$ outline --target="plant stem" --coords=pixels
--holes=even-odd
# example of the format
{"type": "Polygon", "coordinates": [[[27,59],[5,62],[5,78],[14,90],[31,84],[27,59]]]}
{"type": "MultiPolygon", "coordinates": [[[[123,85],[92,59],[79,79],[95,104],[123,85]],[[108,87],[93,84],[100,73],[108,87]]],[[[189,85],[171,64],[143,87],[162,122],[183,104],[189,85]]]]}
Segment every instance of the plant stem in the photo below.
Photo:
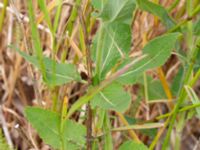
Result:
{"type": "Polygon", "coordinates": [[[149,148],[149,150],[153,150],[157,143],[162,134],[166,128],[168,124],[170,119],[168,117],[164,124],[164,127],[159,130],[152,142],[149,148]]]}
{"type": "Polygon", "coordinates": [[[167,33],[170,33],[175,31],[181,27],[181,26],[185,24],[189,21],[193,19],[192,18],[196,16],[200,11],[200,4],[198,7],[197,5],[197,9],[196,7],[192,13],[191,11],[191,16],[188,17],[184,20],[179,23],[175,26],[168,30],[167,33]]]}
{"type": "Polygon", "coordinates": [[[163,87],[166,95],[168,99],[169,103],[168,104],[170,109],[173,109],[173,105],[172,100],[173,99],[172,94],[166,79],[163,71],[162,68],[158,68],[157,71],[158,69],[158,74],[163,87]]]}
{"type": "MultiPolygon", "coordinates": [[[[200,103],[196,104],[195,104],[183,107],[184,108],[179,109],[178,113],[190,110],[190,109],[194,109],[195,108],[200,107],[200,103]]],[[[168,113],[161,115],[155,118],[158,120],[163,119],[172,115],[174,113],[171,112],[169,113],[168,113]]]]}
{"type": "MultiPolygon", "coordinates": [[[[162,150],[166,150],[168,145],[172,129],[173,129],[173,126],[175,122],[177,114],[179,110],[179,108],[185,99],[187,95],[187,94],[184,87],[182,87],[177,103],[174,108],[172,117],[171,117],[168,130],[167,133],[167,134],[164,141],[162,150]]],[[[198,38],[196,44],[197,42],[196,47],[194,47],[191,53],[192,58],[190,59],[190,63],[191,62],[189,67],[186,73],[184,81],[184,85],[187,85],[189,82],[189,80],[192,74],[193,70],[193,69],[195,62],[198,52],[200,49],[200,38],[198,38]]]]}
{"type": "MultiPolygon", "coordinates": [[[[189,21],[193,18],[192,17],[194,17],[197,13],[198,12],[200,11],[198,8],[198,7],[191,13],[191,17],[188,17],[186,20],[184,20],[178,24],[174,27],[173,26],[170,30],[169,29],[167,33],[169,33],[173,32],[189,21]]],[[[169,121],[164,122],[166,123],[166,126],[163,127],[156,136],[156,138],[155,138],[153,143],[151,145],[152,150],[153,148],[156,144],[157,140],[159,140],[159,138],[162,134],[164,131],[164,130],[167,126],[168,125],[169,121]]],[[[179,99],[181,99],[185,97],[187,95],[183,94],[180,94],[179,99]]],[[[177,114],[178,110],[178,108],[174,108],[174,110],[172,112],[173,114],[175,109],[177,112],[176,112],[177,114]]],[[[172,119],[175,123],[176,114],[175,116],[174,119],[172,119]]],[[[179,107],[182,102],[180,102],[179,106],[177,107],[179,107]]],[[[198,46],[200,44],[197,44],[197,48],[198,46]]],[[[168,142],[166,139],[165,142],[168,142]]],[[[167,137],[168,139],[169,141],[169,137],[167,137]]],[[[173,123],[170,122],[172,125],[173,123]]],[[[196,58],[196,57],[195,55],[195,60],[196,58]]],[[[188,72],[190,72],[189,69],[188,72]]],[[[198,51],[197,49],[196,51],[198,51]]],[[[196,55],[198,54],[194,54],[196,55]]],[[[180,93],[182,93],[181,91],[180,93]]],[[[170,130],[172,130],[171,128],[170,130]]],[[[169,134],[171,133],[167,133],[169,134]]],[[[168,136],[170,135],[166,135],[168,136]]],[[[163,146],[165,146],[164,144],[163,146]]]]}
{"type": "Polygon", "coordinates": [[[86,121],[87,125],[86,124],[87,127],[87,150],[91,150],[92,148],[92,110],[89,103],[87,105],[87,109],[86,107],[87,111],[87,123],[86,121]]]}
{"type": "Polygon", "coordinates": [[[45,65],[43,59],[43,50],[41,45],[40,38],[37,28],[36,24],[34,11],[33,4],[31,0],[28,0],[28,12],[30,19],[31,30],[32,38],[34,45],[34,51],[35,49],[34,53],[35,52],[40,65],[40,69],[42,73],[44,80],[46,80],[46,72],[45,65]]]}
{"type": "MultiPolygon", "coordinates": [[[[83,10],[84,11],[79,11],[79,15],[81,26],[82,24],[81,28],[83,32],[84,43],[83,43],[85,48],[87,49],[85,49],[86,55],[86,60],[88,76],[88,84],[90,85],[92,82],[92,63],[90,49],[89,39],[89,35],[87,29],[87,27],[84,14],[85,11],[83,10]]],[[[93,119],[92,110],[90,106],[90,103],[88,102],[87,106],[86,110],[87,108],[87,150],[91,150],[92,148],[92,123],[93,119]]],[[[85,6],[86,8],[89,2],[88,0],[85,6]]]]}
{"type": "Polygon", "coordinates": [[[168,9],[168,12],[170,12],[179,4],[180,0],[174,0],[174,1],[170,6],[168,9]]]}
{"type": "Polygon", "coordinates": [[[106,112],[105,115],[104,119],[104,123],[103,127],[105,134],[106,132],[105,137],[104,150],[112,150],[113,148],[112,138],[110,126],[110,121],[108,112],[106,112]]]}
{"type": "MultiPolygon", "coordinates": [[[[61,136],[64,131],[64,127],[66,119],[67,111],[68,103],[68,99],[65,95],[62,105],[61,112],[61,116],[60,131],[61,136]]],[[[61,138],[62,146],[62,150],[65,150],[65,146],[64,142],[65,144],[63,137],[61,138]]]]}
{"type": "Polygon", "coordinates": [[[89,89],[86,95],[83,96],[73,104],[67,115],[67,119],[68,118],[78,109],[83,105],[90,101],[96,94],[107,86],[111,83],[121,75],[125,72],[127,71],[135,64],[146,57],[148,55],[143,55],[137,58],[133,61],[125,66],[121,69],[112,75],[108,78],[101,82],[100,85],[96,85],[96,86],[89,89]]]}
{"type": "MultiPolygon", "coordinates": [[[[128,130],[128,132],[131,138],[135,141],[139,143],[141,142],[138,137],[136,133],[132,130],[128,130]]],[[[129,126],[129,124],[122,114],[118,112],[115,113],[119,116],[121,122],[126,126],[129,126]]]]}

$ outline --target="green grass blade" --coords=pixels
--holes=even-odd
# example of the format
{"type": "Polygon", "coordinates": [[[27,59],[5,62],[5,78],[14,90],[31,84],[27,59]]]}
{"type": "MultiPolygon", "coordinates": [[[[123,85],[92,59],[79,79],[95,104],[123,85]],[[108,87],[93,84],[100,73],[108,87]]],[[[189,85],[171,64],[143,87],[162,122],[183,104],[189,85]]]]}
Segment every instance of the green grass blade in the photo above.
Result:
{"type": "Polygon", "coordinates": [[[40,8],[44,14],[44,17],[51,31],[54,31],[51,29],[53,29],[50,16],[49,14],[45,0],[38,0],[38,3],[40,8]]]}
{"type": "Polygon", "coordinates": [[[35,15],[33,7],[32,0],[28,0],[27,3],[28,1],[28,12],[30,20],[31,29],[31,33],[34,47],[34,52],[35,52],[41,68],[42,73],[44,80],[46,80],[45,65],[44,66],[42,51],[43,53],[42,47],[40,41],[39,33],[37,27],[37,25],[35,19],[35,15]]]}
{"type": "Polygon", "coordinates": [[[56,15],[54,21],[53,27],[54,33],[56,33],[58,26],[61,13],[62,7],[62,0],[58,0],[57,2],[57,6],[58,6],[56,11],[56,15]]]}

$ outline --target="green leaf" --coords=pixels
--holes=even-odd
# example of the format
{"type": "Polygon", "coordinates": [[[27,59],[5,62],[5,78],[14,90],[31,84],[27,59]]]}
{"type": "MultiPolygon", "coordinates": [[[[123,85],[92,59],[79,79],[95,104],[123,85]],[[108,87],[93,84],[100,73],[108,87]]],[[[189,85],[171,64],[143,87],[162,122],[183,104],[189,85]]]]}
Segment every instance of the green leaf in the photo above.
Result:
{"type": "Polygon", "coordinates": [[[107,0],[92,0],[91,2],[93,7],[98,10],[100,11],[103,7],[105,3],[107,0]]]}
{"type": "Polygon", "coordinates": [[[136,0],[138,5],[140,9],[148,12],[151,13],[156,16],[159,17],[159,18],[162,22],[165,26],[166,25],[167,28],[171,28],[175,26],[175,23],[169,15],[167,11],[166,12],[165,8],[159,5],[149,1],[150,0],[136,0]]]}
{"type": "MultiPolygon", "coordinates": [[[[167,98],[163,88],[160,80],[157,80],[153,78],[149,75],[147,75],[147,80],[148,92],[148,96],[149,100],[165,99],[167,98]]],[[[140,76],[136,82],[137,83],[142,85],[143,87],[144,85],[144,81],[143,76],[140,76]]],[[[141,92],[142,94],[140,95],[144,95],[143,93],[145,92],[141,89],[140,93],[141,92]]]]}
{"type": "MultiPolygon", "coordinates": [[[[147,54],[147,57],[144,59],[135,64],[130,70],[123,74],[118,78],[118,81],[124,84],[131,84],[136,82],[138,77],[139,76],[145,71],[153,68],[158,67],[164,64],[170,56],[171,52],[175,46],[177,40],[180,35],[179,33],[170,33],[158,37],[150,41],[143,49],[143,54],[147,54]]],[[[127,60],[120,67],[122,67],[132,60],[127,60]]]]}
{"type": "Polygon", "coordinates": [[[131,100],[130,94],[128,92],[124,91],[124,89],[122,85],[118,83],[115,82],[113,83],[101,91],[96,95],[94,97],[91,102],[91,104],[93,107],[97,106],[104,109],[111,109],[119,112],[123,112],[129,107],[131,100]]]}
{"type": "Polygon", "coordinates": [[[129,25],[116,22],[118,23],[114,23],[103,26],[103,31],[102,31],[104,35],[102,41],[101,55],[99,56],[99,54],[96,49],[98,44],[97,41],[98,37],[99,39],[100,33],[98,33],[93,42],[92,51],[94,61],[97,62],[98,58],[99,57],[101,57],[99,64],[97,64],[101,66],[97,66],[100,68],[100,75],[99,75],[101,79],[105,77],[106,73],[108,73],[113,66],[117,63],[117,61],[126,55],[127,55],[130,50],[131,46],[131,29],[129,25]]]}
{"type": "Polygon", "coordinates": [[[39,33],[37,28],[37,24],[35,18],[35,14],[33,6],[32,0],[28,0],[27,3],[28,1],[27,5],[28,3],[28,11],[30,22],[31,29],[32,41],[34,49],[34,53],[35,53],[38,59],[40,65],[40,69],[45,80],[46,78],[45,67],[44,65],[42,51],[43,51],[42,49],[39,33]]]}
{"type": "Polygon", "coordinates": [[[100,15],[99,16],[103,21],[104,22],[118,22],[130,24],[131,22],[132,17],[134,9],[135,9],[136,5],[134,0],[108,0],[106,4],[103,7],[103,9],[100,15]]]}
{"type": "Polygon", "coordinates": [[[85,138],[86,130],[84,126],[69,120],[66,120],[64,124],[64,132],[60,132],[60,117],[57,113],[39,108],[33,107],[27,107],[25,110],[25,114],[28,119],[33,127],[35,128],[40,136],[44,141],[47,144],[51,145],[53,148],[58,149],[64,148],[64,150],[74,150],[79,149],[84,146],[85,142],[85,138]]]}
{"type": "Polygon", "coordinates": [[[164,99],[166,99],[166,95],[164,91],[161,83],[160,80],[151,80],[153,81],[149,82],[148,87],[149,100],[164,99]]]}
{"type": "MultiPolygon", "coordinates": [[[[54,75],[53,68],[53,63],[55,63],[54,60],[50,59],[51,58],[44,57],[43,59],[45,67],[46,77],[46,78],[45,82],[49,85],[60,85],[71,82],[72,81],[80,81],[81,79],[80,75],[79,74],[76,69],[75,65],[71,64],[61,63],[56,63],[56,68],[55,73],[54,75]]],[[[33,64],[33,65],[41,70],[40,65],[36,56],[31,56],[22,51],[18,50],[20,49],[15,48],[18,53],[25,59],[29,62],[33,64]]]]}
{"type": "Polygon", "coordinates": [[[120,150],[148,150],[148,148],[142,143],[138,143],[134,141],[127,141],[121,145],[119,149],[120,150]]]}
{"type": "Polygon", "coordinates": [[[93,0],[93,4],[95,4],[95,7],[100,9],[101,4],[102,8],[100,15],[98,16],[101,20],[101,27],[97,34],[96,35],[93,41],[92,49],[92,53],[93,59],[96,63],[96,76],[98,76],[99,80],[100,80],[104,79],[105,75],[112,69],[119,60],[121,58],[126,56],[130,50],[131,46],[131,22],[134,10],[135,10],[136,5],[134,1],[132,0],[119,0],[97,1],[93,0]]]}

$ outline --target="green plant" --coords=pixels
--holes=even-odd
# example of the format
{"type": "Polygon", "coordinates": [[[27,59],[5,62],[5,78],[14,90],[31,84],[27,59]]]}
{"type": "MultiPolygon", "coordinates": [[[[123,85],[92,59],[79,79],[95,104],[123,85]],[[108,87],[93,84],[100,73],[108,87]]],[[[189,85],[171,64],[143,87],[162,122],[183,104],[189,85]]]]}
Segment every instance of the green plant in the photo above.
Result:
{"type": "MultiPolygon", "coordinates": [[[[79,60],[85,65],[87,70],[88,80],[86,81],[82,79],[80,74],[77,70],[76,59],[72,63],[63,61],[59,62],[55,60],[58,52],[60,42],[57,36],[58,24],[62,7],[62,1],[57,1],[57,8],[53,24],[44,0],[38,0],[39,6],[44,15],[44,18],[50,30],[50,34],[52,38],[52,46],[53,50],[51,58],[44,57],[42,51],[42,47],[31,0],[28,0],[28,10],[30,21],[33,50],[33,54],[30,55],[16,48],[17,52],[35,67],[41,71],[44,83],[53,91],[52,97],[53,101],[52,111],[28,106],[25,110],[25,115],[32,125],[38,132],[41,138],[55,149],[69,150],[78,149],[92,149],[98,148],[96,142],[89,139],[93,136],[98,137],[98,134],[90,130],[94,129],[100,131],[103,135],[104,149],[109,150],[113,149],[112,134],[113,130],[129,130],[132,136],[134,141],[128,141],[120,146],[120,150],[132,149],[138,146],[142,150],[148,149],[139,139],[132,129],[144,129],[169,126],[163,147],[165,150],[168,146],[168,141],[178,113],[183,111],[180,107],[186,99],[188,95],[193,103],[191,107],[195,107],[198,115],[199,113],[197,97],[191,88],[196,82],[200,75],[199,67],[193,77],[197,57],[200,48],[199,29],[199,20],[193,25],[191,19],[199,14],[200,8],[198,4],[193,11],[188,8],[188,18],[179,23],[175,22],[164,7],[146,0],[97,0],[87,1],[84,7],[92,7],[95,11],[89,12],[89,16],[84,16],[84,12],[78,12],[76,7],[81,8],[79,0],[75,1],[70,18],[67,23],[65,31],[69,31],[66,40],[69,44],[71,39],[74,19],[77,18],[79,13],[80,44],[79,46],[85,54],[83,58],[79,60]],[[149,76],[145,76],[144,71],[163,66],[170,56],[173,50],[177,52],[181,49],[180,44],[182,41],[185,27],[189,36],[187,40],[189,51],[187,56],[181,56],[189,62],[189,64],[183,60],[181,60],[189,66],[185,70],[185,75],[183,81],[183,85],[178,87],[177,92],[177,100],[172,111],[161,118],[168,117],[165,125],[153,122],[145,123],[137,128],[130,125],[123,128],[113,129],[110,119],[109,111],[114,110],[127,126],[127,119],[122,114],[128,109],[131,104],[131,97],[130,93],[124,90],[124,86],[138,83],[146,87],[153,82],[153,86],[145,90],[146,99],[151,98],[161,98],[164,92],[163,90],[159,90],[161,86],[161,82],[156,82],[149,76]],[[150,40],[142,49],[142,54],[137,57],[130,57],[131,43],[132,35],[131,26],[134,21],[134,17],[137,10],[149,12],[157,17],[166,27],[166,32],[150,40]],[[80,83],[87,85],[87,89],[85,94],[69,107],[67,99],[63,99],[63,103],[58,103],[58,92],[55,92],[60,86],[71,82],[80,83]],[[86,125],[78,123],[72,120],[72,115],[80,110],[83,105],[88,105],[85,115],[86,125]],[[91,28],[92,20],[98,20],[99,26],[92,40],[92,45],[88,45],[91,28]],[[143,75],[144,81],[140,82],[143,75]],[[98,116],[96,121],[93,116],[98,116]]],[[[153,149],[163,131],[157,132],[149,149],[153,149]]],[[[177,0],[168,10],[172,10],[178,4],[177,0]]],[[[62,56],[67,56],[64,52],[62,56]]],[[[182,121],[186,121],[184,117],[182,121]]]]}

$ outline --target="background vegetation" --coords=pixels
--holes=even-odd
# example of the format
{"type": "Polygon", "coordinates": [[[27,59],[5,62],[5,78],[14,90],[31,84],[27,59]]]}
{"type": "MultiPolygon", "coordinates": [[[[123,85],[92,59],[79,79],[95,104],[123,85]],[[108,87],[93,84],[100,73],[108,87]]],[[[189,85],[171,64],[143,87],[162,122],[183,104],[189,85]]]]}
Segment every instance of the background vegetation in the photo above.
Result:
{"type": "Polygon", "coordinates": [[[199,79],[200,71],[200,0],[74,0],[26,0],[0,0],[0,103],[0,150],[23,149],[45,150],[49,149],[70,150],[84,149],[91,150],[110,150],[114,149],[125,150],[158,150],[162,149],[183,150],[200,150],[199,140],[200,134],[199,126],[200,108],[200,83],[199,79]]]}

